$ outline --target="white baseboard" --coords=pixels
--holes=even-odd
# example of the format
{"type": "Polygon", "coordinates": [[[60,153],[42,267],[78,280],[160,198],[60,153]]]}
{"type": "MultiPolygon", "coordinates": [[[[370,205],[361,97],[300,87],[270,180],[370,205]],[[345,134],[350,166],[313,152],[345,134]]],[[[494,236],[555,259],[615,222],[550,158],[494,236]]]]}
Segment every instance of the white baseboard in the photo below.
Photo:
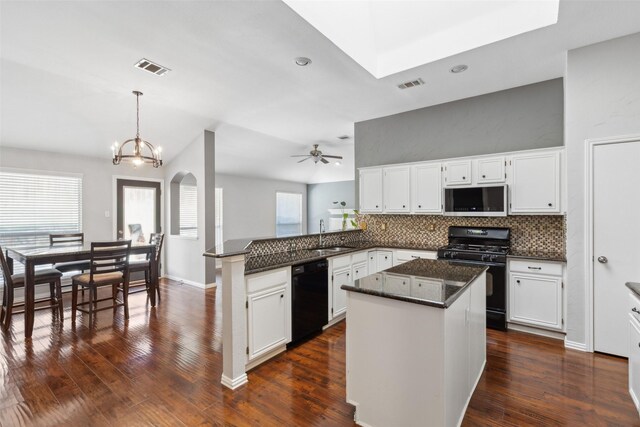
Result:
{"type": "Polygon", "coordinates": [[[568,340],[565,338],[564,342],[565,348],[576,350],[584,352],[588,352],[587,348],[585,343],[581,343],[573,341],[568,340]]]}
{"type": "Polygon", "coordinates": [[[231,379],[227,377],[223,374],[221,378],[221,384],[233,390],[247,383],[248,383],[248,378],[246,374],[246,373],[238,377],[233,379],[231,379]]]}
{"type": "Polygon", "coordinates": [[[542,336],[565,341],[565,333],[561,332],[548,330],[534,327],[508,322],[508,329],[542,336]]]}
{"type": "Polygon", "coordinates": [[[328,324],[323,327],[323,331],[329,328],[346,319],[346,313],[343,313],[330,321],[328,324]]]}
{"type": "Polygon", "coordinates": [[[214,282],[215,283],[209,283],[205,284],[181,278],[176,276],[168,275],[164,275],[163,277],[167,279],[179,282],[183,284],[202,289],[208,289],[216,287],[218,285],[214,282]]]}

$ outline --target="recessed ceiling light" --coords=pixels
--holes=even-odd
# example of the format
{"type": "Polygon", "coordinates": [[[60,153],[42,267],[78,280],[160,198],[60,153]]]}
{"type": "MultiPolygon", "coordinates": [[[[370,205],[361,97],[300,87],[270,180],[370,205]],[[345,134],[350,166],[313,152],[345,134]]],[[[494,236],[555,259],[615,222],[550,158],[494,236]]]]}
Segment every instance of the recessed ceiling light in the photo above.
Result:
{"type": "Polygon", "coordinates": [[[335,166],[341,166],[342,163],[340,161],[336,161],[335,164],[335,166]]]}
{"type": "Polygon", "coordinates": [[[299,66],[306,66],[312,63],[311,59],[310,59],[306,57],[298,57],[296,58],[295,59],[295,63],[299,66]]]}
{"type": "Polygon", "coordinates": [[[460,64],[453,67],[450,70],[451,73],[461,73],[467,70],[468,68],[468,66],[464,64],[460,64]]]}

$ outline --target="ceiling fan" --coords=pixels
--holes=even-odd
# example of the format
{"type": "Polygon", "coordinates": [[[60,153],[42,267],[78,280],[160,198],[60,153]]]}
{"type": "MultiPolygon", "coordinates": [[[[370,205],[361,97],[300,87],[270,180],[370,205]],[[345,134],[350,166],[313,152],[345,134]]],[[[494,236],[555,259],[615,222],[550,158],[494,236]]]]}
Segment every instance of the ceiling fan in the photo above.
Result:
{"type": "Polygon", "coordinates": [[[318,150],[318,144],[313,145],[314,149],[309,152],[309,154],[303,155],[293,155],[290,157],[306,157],[303,159],[298,161],[297,163],[300,163],[312,158],[316,164],[320,161],[325,164],[327,164],[330,162],[326,158],[340,159],[344,158],[342,156],[326,155],[323,154],[322,151],[318,150]]]}

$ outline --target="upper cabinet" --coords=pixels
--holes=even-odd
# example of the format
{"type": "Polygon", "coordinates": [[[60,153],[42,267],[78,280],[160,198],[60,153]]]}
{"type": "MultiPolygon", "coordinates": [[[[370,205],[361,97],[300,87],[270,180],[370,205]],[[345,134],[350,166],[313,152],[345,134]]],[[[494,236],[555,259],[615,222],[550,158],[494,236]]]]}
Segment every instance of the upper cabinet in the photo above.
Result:
{"type": "Polygon", "coordinates": [[[551,152],[524,153],[511,156],[509,160],[511,170],[510,189],[511,200],[510,205],[510,214],[561,213],[560,193],[561,187],[561,163],[560,151],[549,151],[551,152]]]}
{"type": "Polygon", "coordinates": [[[464,160],[457,160],[444,163],[445,186],[472,185],[472,159],[464,160]]]}
{"type": "Polygon", "coordinates": [[[411,166],[411,211],[415,213],[433,213],[438,214],[442,213],[442,168],[441,163],[430,163],[411,166]]]}
{"type": "Polygon", "coordinates": [[[359,178],[359,193],[360,201],[359,208],[361,213],[382,213],[383,207],[383,172],[382,168],[378,168],[374,169],[365,169],[360,171],[359,178]]]}
{"type": "Polygon", "coordinates": [[[504,183],[506,180],[506,163],[504,155],[499,157],[485,158],[480,158],[474,161],[474,169],[476,173],[476,177],[475,182],[478,184],[504,183]]]}
{"type": "Polygon", "coordinates": [[[383,169],[383,187],[384,211],[391,213],[408,213],[410,210],[410,166],[399,166],[397,167],[388,167],[383,169]]]}

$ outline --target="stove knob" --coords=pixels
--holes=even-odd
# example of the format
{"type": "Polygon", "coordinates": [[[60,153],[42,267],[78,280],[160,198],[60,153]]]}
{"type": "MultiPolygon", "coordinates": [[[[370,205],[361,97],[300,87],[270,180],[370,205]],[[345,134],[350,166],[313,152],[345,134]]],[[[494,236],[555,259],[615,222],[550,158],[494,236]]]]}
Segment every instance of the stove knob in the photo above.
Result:
{"type": "Polygon", "coordinates": [[[443,258],[445,258],[449,257],[450,254],[449,251],[444,251],[443,254],[443,258]]]}
{"type": "Polygon", "coordinates": [[[489,261],[490,259],[490,255],[486,254],[483,254],[481,257],[481,261],[489,261]]]}
{"type": "Polygon", "coordinates": [[[498,261],[497,260],[498,257],[495,255],[491,255],[489,259],[492,262],[498,261]]]}
{"type": "Polygon", "coordinates": [[[457,252],[451,252],[450,254],[450,258],[455,258],[457,256],[457,252]]]}

